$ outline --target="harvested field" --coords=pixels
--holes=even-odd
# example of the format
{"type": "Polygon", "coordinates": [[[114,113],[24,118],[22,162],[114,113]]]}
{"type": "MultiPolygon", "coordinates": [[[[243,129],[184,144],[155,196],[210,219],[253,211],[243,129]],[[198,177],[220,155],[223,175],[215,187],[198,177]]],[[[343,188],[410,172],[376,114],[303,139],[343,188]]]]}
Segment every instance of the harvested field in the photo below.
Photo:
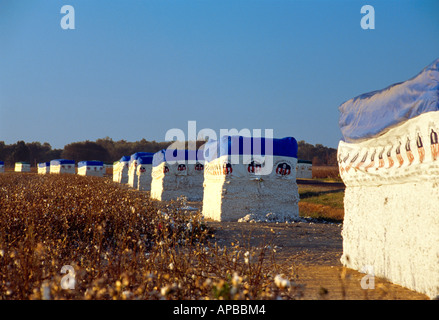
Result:
{"type": "MultiPolygon", "coordinates": [[[[427,299],[423,295],[376,278],[374,290],[362,290],[359,284],[364,275],[342,267],[339,261],[341,253],[341,223],[328,223],[310,219],[292,223],[224,223],[205,221],[194,207],[200,207],[201,203],[187,203],[183,200],[163,202],[149,200],[149,192],[141,192],[113,182],[108,178],[87,177],[75,175],[48,175],[4,173],[0,178],[0,299],[93,299],[98,300],[121,299],[286,299],[427,299]],[[64,266],[70,266],[75,275],[60,272],[64,266]]],[[[325,192],[324,186],[316,186],[306,192],[325,192]]]]}

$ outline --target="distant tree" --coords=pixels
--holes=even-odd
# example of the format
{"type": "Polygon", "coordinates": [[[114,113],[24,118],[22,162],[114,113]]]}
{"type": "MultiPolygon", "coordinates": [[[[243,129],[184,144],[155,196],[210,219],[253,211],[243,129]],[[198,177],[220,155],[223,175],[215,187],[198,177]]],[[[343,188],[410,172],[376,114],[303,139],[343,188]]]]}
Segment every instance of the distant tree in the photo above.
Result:
{"type": "Polygon", "coordinates": [[[23,141],[18,141],[13,148],[12,158],[14,163],[17,162],[30,162],[30,151],[25,142],[23,141]]]}
{"type": "Polygon", "coordinates": [[[76,162],[82,161],[95,160],[106,161],[110,161],[108,153],[106,149],[98,143],[86,140],[88,141],[82,142],[76,142],[66,145],[63,150],[61,154],[61,158],[73,160],[76,162]]]}
{"type": "Polygon", "coordinates": [[[319,165],[317,166],[326,165],[337,165],[337,150],[333,148],[326,147],[321,144],[312,145],[306,142],[302,140],[298,142],[298,158],[300,159],[313,161],[313,165],[319,165]]]}

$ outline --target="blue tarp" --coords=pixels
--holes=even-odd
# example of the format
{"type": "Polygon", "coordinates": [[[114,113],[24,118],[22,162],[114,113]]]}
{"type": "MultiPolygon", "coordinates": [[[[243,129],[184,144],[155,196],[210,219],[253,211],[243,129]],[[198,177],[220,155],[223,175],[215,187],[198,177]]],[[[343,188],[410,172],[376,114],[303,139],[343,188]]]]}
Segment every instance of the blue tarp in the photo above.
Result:
{"type": "Polygon", "coordinates": [[[132,161],[137,160],[141,157],[153,157],[154,155],[154,153],[146,152],[137,152],[135,153],[130,156],[130,160],[129,161],[131,165],[132,161]]]}
{"type": "Polygon", "coordinates": [[[356,142],[378,136],[386,132],[393,127],[405,121],[427,112],[439,110],[439,59],[437,59],[414,77],[404,82],[394,84],[384,89],[363,94],[345,102],[339,108],[340,113],[339,124],[341,131],[346,142],[356,142]]]}
{"type": "Polygon", "coordinates": [[[204,150],[204,158],[209,162],[221,156],[228,155],[259,155],[263,156],[267,155],[291,157],[297,158],[298,145],[296,139],[292,137],[278,138],[266,138],[262,137],[258,138],[254,137],[232,136],[224,136],[217,140],[211,140],[206,143],[204,150]]]}
{"type": "Polygon", "coordinates": [[[146,156],[148,157],[143,156],[138,158],[138,164],[152,164],[153,160],[153,156],[146,156]]]}
{"type": "Polygon", "coordinates": [[[55,159],[50,161],[50,165],[56,165],[71,164],[75,164],[75,161],[74,160],[62,159],[55,159]]]}
{"type": "Polygon", "coordinates": [[[175,149],[167,148],[169,149],[163,149],[154,154],[153,161],[153,166],[158,166],[163,162],[186,161],[204,161],[204,156],[202,150],[175,149]]]}
{"type": "Polygon", "coordinates": [[[41,162],[43,163],[38,163],[38,167],[42,167],[41,168],[50,166],[50,162],[41,162]]]}
{"type": "Polygon", "coordinates": [[[122,158],[118,161],[121,162],[129,162],[131,157],[129,156],[122,156],[122,158]]]}
{"type": "Polygon", "coordinates": [[[4,161],[0,161],[0,165],[4,165],[4,161]]]}
{"type": "Polygon", "coordinates": [[[84,166],[103,166],[103,162],[102,161],[98,161],[94,160],[92,161],[82,161],[78,162],[78,168],[84,166]]]}

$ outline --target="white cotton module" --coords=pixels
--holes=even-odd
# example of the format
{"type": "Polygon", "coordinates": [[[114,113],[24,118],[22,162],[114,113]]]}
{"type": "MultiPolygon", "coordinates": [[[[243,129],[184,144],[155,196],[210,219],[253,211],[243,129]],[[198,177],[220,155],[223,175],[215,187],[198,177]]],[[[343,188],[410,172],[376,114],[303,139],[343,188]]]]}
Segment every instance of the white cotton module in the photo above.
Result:
{"type": "Polygon", "coordinates": [[[270,213],[276,215],[279,220],[287,220],[299,218],[299,211],[298,207],[299,197],[296,181],[297,149],[297,141],[291,137],[280,139],[251,138],[236,136],[224,136],[218,141],[213,140],[206,143],[205,152],[206,165],[204,176],[203,217],[219,221],[237,221],[249,215],[256,216],[265,216],[270,213]],[[266,145],[273,147],[270,152],[266,145]]]}
{"type": "Polygon", "coordinates": [[[116,182],[124,184],[128,183],[128,172],[130,157],[128,156],[123,156],[120,160],[113,163],[113,181],[116,182]]]}
{"type": "Polygon", "coordinates": [[[50,173],[50,162],[41,162],[43,163],[38,163],[38,174],[45,174],[50,173]]]}
{"type": "Polygon", "coordinates": [[[167,200],[176,199],[182,196],[187,198],[190,201],[200,201],[203,199],[204,163],[204,158],[201,151],[178,149],[165,149],[154,154],[152,171],[151,198],[158,200],[167,200]]]}
{"type": "Polygon", "coordinates": [[[152,165],[153,155],[148,155],[150,156],[142,156],[138,158],[136,171],[137,179],[137,189],[141,191],[150,191],[151,189],[152,173],[152,165]]]}
{"type": "Polygon", "coordinates": [[[128,185],[136,189],[138,188],[138,178],[137,171],[138,159],[143,156],[153,156],[154,154],[155,153],[145,152],[137,152],[133,154],[132,154],[130,158],[128,172],[128,185]]]}
{"type": "Polygon", "coordinates": [[[296,178],[299,179],[312,179],[312,161],[304,160],[299,159],[297,163],[296,172],[296,178]]]}
{"type": "Polygon", "coordinates": [[[405,82],[394,85],[382,90],[363,95],[348,101],[340,107],[341,114],[340,123],[345,140],[339,142],[338,155],[340,175],[346,186],[344,202],[345,213],[342,233],[343,239],[343,253],[341,261],[346,266],[360,271],[370,265],[375,275],[386,278],[390,281],[427,295],[432,298],[439,295],[439,180],[439,148],[438,143],[439,121],[439,59],[415,77],[405,82]]]}
{"type": "Polygon", "coordinates": [[[50,161],[50,173],[60,174],[61,173],[75,174],[76,173],[75,162],[74,160],[62,159],[56,159],[50,161]]]}
{"type": "Polygon", "coordinates": [[[92,160],[94,161],[82,161],[78,162],[78,173],[79,175],[88,176],[94,176],[103,177],[104,173],[104,166],[102,161],[98,161],[92,160]]]}
{"type": "Polygon", "coordinates": [[[30,172],[30,164],[26,162],[16,162],[15,164],[14,171],[17,172],[30,172]]]}

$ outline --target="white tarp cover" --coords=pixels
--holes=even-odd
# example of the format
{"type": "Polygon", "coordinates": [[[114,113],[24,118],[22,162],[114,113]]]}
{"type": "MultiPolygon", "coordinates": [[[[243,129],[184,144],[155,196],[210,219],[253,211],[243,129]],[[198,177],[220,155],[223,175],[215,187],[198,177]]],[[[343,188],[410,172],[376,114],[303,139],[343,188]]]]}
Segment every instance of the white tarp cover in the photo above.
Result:
{"type": "Polygon", "coordinates": [[[427,112],[439,111],[439,59],[437,59],[414,77],[404,82],[394,84],[384,89],[363,94],[347,101],[339,107],[340,114],[339,125],[345,142],[359,142],[382,134],[401,123],[427,112]]]}

